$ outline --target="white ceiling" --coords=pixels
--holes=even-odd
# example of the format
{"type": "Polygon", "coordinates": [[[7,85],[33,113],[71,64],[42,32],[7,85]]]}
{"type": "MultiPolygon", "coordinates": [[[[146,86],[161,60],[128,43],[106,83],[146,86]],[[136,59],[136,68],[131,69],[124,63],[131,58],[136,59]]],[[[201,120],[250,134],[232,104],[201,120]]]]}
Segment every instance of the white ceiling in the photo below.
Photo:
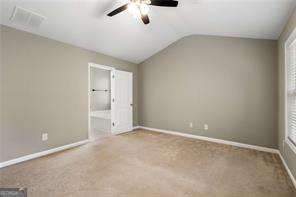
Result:
{"type": "Polygon", "coordinates": [[[126,60],[136,63],[140,63],[151,56],[182,37],[193,34],[212,35],[253,38],[270,39],[278,39],[279,36],[288,18],[296,4],[296,0],[179,0],[179,8],[167,8],[151,6],[150,13],[150,24],[146,26],[134,18],[127,12],[122,13],[111,18],[107,17],[105,14],[128,0],[16,0],[0,0],[2,3],[2,24],[64,42],[126,60]],[[22,26],[12,23],[9,19],[15,5],[34,11],[46,17],[46,19],[39,28],[31,28],[22,26]]]}

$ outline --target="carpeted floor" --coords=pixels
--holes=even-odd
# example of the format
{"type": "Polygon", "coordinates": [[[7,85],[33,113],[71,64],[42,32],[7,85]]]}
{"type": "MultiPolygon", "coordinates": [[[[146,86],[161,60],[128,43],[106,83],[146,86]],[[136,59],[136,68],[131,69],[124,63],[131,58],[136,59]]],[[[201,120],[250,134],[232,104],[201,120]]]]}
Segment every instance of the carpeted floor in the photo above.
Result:
{"type": "Polygon", "coordinates": [[[294,197],[296,193],[280,160],[277,155],[203,141],[147,131],[139,130],[131,133],[115,136],[107,137],[80,147],[58,153],[5,168],[0,170],[1,176],[0,187],[27,187],[29,197],[111,197],[207,197],[294,197]]]}

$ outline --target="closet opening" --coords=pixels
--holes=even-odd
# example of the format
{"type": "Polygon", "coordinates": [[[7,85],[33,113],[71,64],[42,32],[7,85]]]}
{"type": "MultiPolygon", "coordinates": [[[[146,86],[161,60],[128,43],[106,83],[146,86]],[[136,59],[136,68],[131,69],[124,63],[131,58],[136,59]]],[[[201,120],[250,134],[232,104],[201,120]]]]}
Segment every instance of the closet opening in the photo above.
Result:
{"type": "Polygon", "coordinates": [[[89,81],[88,90],[88,101],[89,105],[88,109],[88,138],[91,140],[95,140],[99,138],[123,133],[128,132],[133,130],[133,73],[125,71],[117,70],[112,67],[90,63],[89,64],[89,70],[88,77],[89,81]]]}
{"type": "Polygon", "coordinates": [[[112,90],[111,85],[111,76],[113,68],[94,64],[90,64],[89,67],[89,139],[94,140],[103,137],[108,136],[112,134],[111,129],[112,125],[111,120],[111,94],[112,90]]]}

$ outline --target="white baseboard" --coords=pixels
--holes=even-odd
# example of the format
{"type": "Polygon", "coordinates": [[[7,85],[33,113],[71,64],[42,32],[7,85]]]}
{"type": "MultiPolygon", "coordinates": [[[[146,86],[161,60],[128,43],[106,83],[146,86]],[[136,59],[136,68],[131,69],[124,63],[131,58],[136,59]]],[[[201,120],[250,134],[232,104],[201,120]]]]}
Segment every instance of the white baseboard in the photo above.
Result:
{"type": "Polygon", "coordinates": [[[134,126],[133,129],[134,130],[140,129],[142,127],[138,126],[134,126]]]}
{"type": "MultiPolygon", "coordinates": [[[[213,142],[230,145],[245,148],[253,149],[266,152],[278,154],[282,161],[296,189],[296,180],[285,161],[280,152],[276,149],[269,148],[258,146],[241,143],[230,141],[207,137],[189,134],[187,134],[179,132],[166,130],[147,127],[140,126],[136,126],[132,128],[134,129],[133,130],[139,129],[143,129],[169,134],[175,135],[202,140],[213,142]]],[[[47,155],[57,152],[72,148],[78,146],[88,143],[91,140],[84,140],[79,142],[78,142],[59,147],[44,151],[28,155],[14,159],[0,163],[0,168],[2,168],[15,164],[33,159],[47,155]]]]}
{"type": "Polygon", "coordinates": [[[295,188],[296,188],[296,180],[289,168],[283,157],[279,151],[278,152],[280,159],[281,157],[282,162],[284,165],[286,170],[290,177],[295,188]]]}
{"type": "Polygon", "coordinates": [[[153,131],[164,133],[181,136],[184,137],[191,138],[208,141],[218,143],[230,145],[244,148],[255,149],[255,150],[267,152],[272,153],[278,153],[278,150],[276,149],[252,145],[241,143],[225,140],[201,136],[190,134],[183,133],[175,131],[171,131],[167,130],[153,128],[147,127],[139,126],[139,128],[148,130],[153,131]]]}
{"type": "Polygon", "coordinates": [[[278,149],[276,149],[264,147],[252,145],[241,143],[230,141],[213,138],[206,137],[202,136],[195,135],[182,133],[181,132],[171,131],[160,129],[153,128],[140,126],[137,128],[147,130],[159,132],[169,134],[176,135],[184,137],[197,139],[202,140],[219,143],[229,145],[245,148],[252,149],[260,151],[278,154],[282,161],[292,181],[295,188],[296,188],[296,180],[285,161],[278,149]]]}
{"type": "Polygon", "coordinates": [[[29,160],[33,159],[47,155],[57,152],[72,148],[78,146],[82,145],[90,141],[88,140],[85,140],[70,144],[55,148],[40,152],[28,155],[14,159],[0,163],[0,168],[2,168],[15,164],[29,160]]]}

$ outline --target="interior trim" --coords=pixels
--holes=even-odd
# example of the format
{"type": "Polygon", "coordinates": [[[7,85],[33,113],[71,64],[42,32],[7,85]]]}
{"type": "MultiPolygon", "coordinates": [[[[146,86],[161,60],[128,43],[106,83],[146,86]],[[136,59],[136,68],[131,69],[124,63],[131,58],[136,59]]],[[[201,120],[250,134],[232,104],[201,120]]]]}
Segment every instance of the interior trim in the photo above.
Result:
{"type": "Polygon", "coordinates": [[[183,133],[175,131],[172,131],[160,129],[147,127],[141,126],[139,126],[139,128],[148,130],[153,131],[164,133],[181,136],[189,138],[191,138],[208,141],[218,143],[230,145],[244,148],[255,149],[255,150],[267,152],[272,153],[278,153],[278,149],[269,148],[260,146],[252,145],[236,142],[225,140],[224,140],[213,138],[202,136],[195,135],[191,134],[183,133]]]}
{"type": "Polygon", "coordinates": [[[289,168],[282,155],[279,151],[278,153],[279,157],[280,157],[283,164],[284,165],[287,172],[290,177],[295,188],[296,188],[296,180],[289,168]]]}
{"type": "Polygon", "coordinates": [[[37,158],[54,153],[68,149],[72,148],[85,144],[89,142],[89,140],[85,140],[77,142],[62,146],[51,149],[44,151],[39,152],[24,156],[14,159],[2,162],[1,164],[0,162],[0,168],[2,168],[19,163],[33,159],[37,158]]]}
{"type": "Polygon", "coordinates": [[[284,139],[284,144],[285,142],[296,155],[296,147],[295,143],[288,138],[285,140],[284,139]]]}
{"type": "Polygon", "coordinates": [[[295,188],[296,188],[296,180],[292,173],[291,172],[287,164],[281,154],[279,150],[277,149],[270,148],[253,145],[252,145],[241,143],[225,140],[218,139],[195,135],[182,133],[181,132],[173,131],[166,130],[153,128],[141,126],[138,126],[137,129],[143,129],[147,130],[152,131],[169,134],[191,138],[207,141],[223,144],[235,146],[245,148],[252,149],[260,151],[267,152],[271,153],[278,154],[282,161],[288,174],[290,177],[295,188]]]}
{"type": "MultiPolygon", "coordinates": [[[[266,152],[278,154],[282,161],[288,174],[290,177],[295,188],[296,188],[296,180],[285,161],[280,152],[276,149],[269,148],[258,146],[246,144],[230,141],[213,138],[182,133],[181,132],[171,131],[153,128],[140,126],[136,126],[132,128],[134,129],[132,130],[142,129],[163,133],[175,135],[202,140],[218,143],[230,145],[245,148],[253,149],[266,152]]],[[[54,153],[72,148],[88,143],[91,140],[85,140],[59,147],[40,152],[28,155],[14,159],[10,160],[0,163],[0,168],[2,168],[19,163],[37,158],[48,155],[54,153]]]]}
{"type": "MultiPolygon", "coordinates": [[[[37,158],[48,155],[54,153],[72,148],[85,144],[89,142],[94,141],[94,140],[87,139],[89,140],[85,140],[70,144],[55,148],[40,152],[36,153],[35,153],[17,158],[0,163],[0,169],[5,167],[19,163],[37,158]]],[[[139,126],[135,126],[132,131],[140,128],[139,127],[139,126]]],[[[131,131],[126,131],[128,132],[123,132],[126,133],[131,131]]]]}

